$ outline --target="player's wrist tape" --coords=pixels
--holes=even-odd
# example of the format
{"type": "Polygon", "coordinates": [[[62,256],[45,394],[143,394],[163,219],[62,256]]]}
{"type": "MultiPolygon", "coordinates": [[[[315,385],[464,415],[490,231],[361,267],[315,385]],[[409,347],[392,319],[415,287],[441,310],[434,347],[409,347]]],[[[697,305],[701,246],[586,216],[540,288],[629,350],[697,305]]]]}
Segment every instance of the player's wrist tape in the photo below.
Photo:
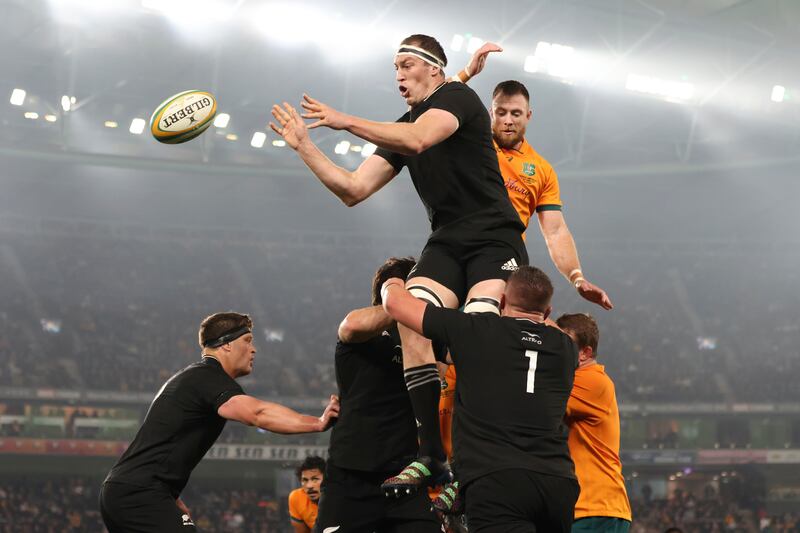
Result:
{"type": "Polygon", "coordinates": [[[586,281],[585,278],[581,277],[578,277],[572,282],[575,288],[578,289],[579,289],[582,282],[586,281]]]}
{"type": "Polygon", "coordinates": [[[459,72],[456,76],[462,83],[466,83],[470,80],[472,76],[469,72],[468,66],[467,66],[459,72]]]}

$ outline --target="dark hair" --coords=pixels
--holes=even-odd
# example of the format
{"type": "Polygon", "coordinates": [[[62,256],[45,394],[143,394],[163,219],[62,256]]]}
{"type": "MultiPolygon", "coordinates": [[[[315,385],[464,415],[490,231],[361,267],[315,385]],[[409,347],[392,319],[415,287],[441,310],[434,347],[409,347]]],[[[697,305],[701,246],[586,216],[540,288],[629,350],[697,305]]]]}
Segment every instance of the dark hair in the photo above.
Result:
{"type": "Polygon", "coordinates": [[[248,315],[235,312],[225,312],[221,313],[216,313],[205,318],[202,322],[199,329],[198,336],[199,343],[201,347],[205,347],[207,342],[220,338],[224,334],[235,330],[244,327],[252,329],[252,321],[248,315]]]}
{"type": "Polygon", "coordinates": [[[384,262],[375,273],[372,284],[372,305],[382,305],[382,299],[380,294],[383,283],[387,280],[394,277],[400,278],[405,280],[415,265],[417,260],[412,257],[405,257],[403,258],[391,257],[384,262]]]}
{"type": "Polygon", "coordinates": [[[683,530],[677,527],[671,527],[666,530],[665,529],[665,533],[683,533],[683,530]]]}
{"type": "Polygon", "coordinates": [[[522,266],[509,277],[507,283],[506,294],[507,304],[527,312],[545,312],[550,304],[553,293],[553,286],[548,276],[541,270],[532,266],[522,266]]]}
{"type": "Polygon", "coordinates": [[[514,96],[519,94],[523,95],[527,102],[530,103],[530,96],[528,90],[522,83],[515,80],[508,80],[500,83],[494,89],[492,96],[493,99],[500,94],[507,96],[514,96]]]}
{"type": "Polygon", "coordinates": [[[578,313],[576,314],[565,314],[559,317],[556,322],[561,329],[573,334],[579,349],[587,347],[591,347],[595,356],[596,354],[599,341],[599,330],[596,321],[590,314],[578,313]]]}
{"type": "Polygon", "coordinates": [[[410,45],[419,47],[441,60],[443,65],[447,66],[447,58],[443,48],[439,42],[433,37],[421,34],[414,34],[404,39],[401,43],[401,45],[410,45]]]}
{"type": "Polygon", "coordinates": [[[298,481],[302,479],[302,471],[318,469],[324,476],[326,467],[326,461],[322,457],[316,456],[309,456],[296,468],[295,473],[298,481]]]}

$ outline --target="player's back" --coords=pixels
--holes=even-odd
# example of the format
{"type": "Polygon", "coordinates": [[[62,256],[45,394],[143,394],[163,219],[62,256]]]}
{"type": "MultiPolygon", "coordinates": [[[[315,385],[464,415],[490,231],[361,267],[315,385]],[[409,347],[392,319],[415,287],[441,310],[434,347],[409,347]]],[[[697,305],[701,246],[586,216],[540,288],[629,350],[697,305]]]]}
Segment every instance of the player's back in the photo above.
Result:
{"type": "Polygon", "coordinates": [[[576,370],[573,389],[568,404],[566,421],[570,428],[568,444],[581,488],[581,494],[576,505],[575,519],[593,516],[615,517],[631,520],[631,510],[627,496],[619,453],[620,447],[620,422],[614,384],[601,364],[593,364],[576,370]]]}
{"type": "Polygon", "coordinates": [[[508,468],[525,469],[552,475],[574,478],[574,467],[567,448],[567,438],[563,420],[577,365],[577,352],[571,339],[558,329],[523,318],[502,317],[489,313],[467,315],[456,311],[443,309],[425,311],[425,334],[448,344],[458,373],[453,426],[453,465],[464,485],[483,475],[508,468]]]}
{"type": "Polygon", "coordinates": [[[330,443],[330,460],[338,467],[364,471],[379,471],[399,468],[418,451],[416,425],[410,400],[403,375],[402,352],[397,328],[393,328],[363,343],[336,343],[335,368],[341,408],[337,423],[333,428],[330,443]]]}
{"type": "Polygon", "coordinates": [[[219,405],[234,395],[243,393],[241,387],[225,373],[219,362],[212,358],[207,357],[200,361],[192,364],[174,375],[163,385],[149,408],[142,425],[131,443],[107,476],[106,481],[144,486],[148,486],[155,482],[164,483],[176,497],[185,485],[191,472],[220,434],[227,421],[216,413],[219,405]]]}

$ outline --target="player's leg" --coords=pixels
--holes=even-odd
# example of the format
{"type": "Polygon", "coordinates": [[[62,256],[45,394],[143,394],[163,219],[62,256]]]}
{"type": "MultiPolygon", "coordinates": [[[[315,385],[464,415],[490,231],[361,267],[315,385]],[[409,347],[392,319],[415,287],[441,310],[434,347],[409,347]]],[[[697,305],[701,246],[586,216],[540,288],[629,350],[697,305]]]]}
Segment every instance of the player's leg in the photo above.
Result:
{"type": "MultiPolygon", "coordinates": [[[[405,378],[415,417],[418,423],[419,449],[418,459],[394,477],[387,479],[383,486],[390,493],[401,494],[416,490],[420,487],[438,483],[449,478],[449,470],[446,465],[446,456],[442,445],[438,413],[441,384],[431,341],[400,324],[398,328],[400,334],[403,352],[403,362],[405,378]]],[[[462,267],[456,259],[452,258],[444,247],[429,243],[423,251],[418,262],[406,283],[406,288],[416,297],[438,307],[456,308],[463,293],[464,279],[462,267]]]]}
{"type": "Polygon", "coordinates": [[[482,312],[489,312],[500,313],[500,302],[505,289],[505,281],[521,266],[528,264],[528,258],[524,243],[519,235],[510,234],[499,240],[489,241],[483,241],[477,239],[469,244],[470,252],[466,258],[466,279],[468,292],[464,309],[465,313],[482,312]]]}
{"type": "Polygon", "coordinates": [[[197,531],[190,516],[184,513],[177,507],[175,499],[168,492],[117,483],[104,483],[101,492],[101,513],[109,533],[151,533],[155,531],[166,533],[191,533],[197,531]]]}

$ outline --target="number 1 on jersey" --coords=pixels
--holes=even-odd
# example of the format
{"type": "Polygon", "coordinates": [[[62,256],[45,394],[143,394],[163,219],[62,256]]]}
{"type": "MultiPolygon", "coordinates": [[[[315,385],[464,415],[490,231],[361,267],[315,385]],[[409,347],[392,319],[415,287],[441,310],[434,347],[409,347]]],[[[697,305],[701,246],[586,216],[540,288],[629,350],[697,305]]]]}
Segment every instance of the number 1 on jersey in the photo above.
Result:
{"type": "Polygon", "coordinates": [[[525,355],[529,360],[529,367],[527,377],[527,385],[526,392],[532,394],[534,393],[535,383],[535,372],[537,367],[538,355],[538,351],[532,350],[526,350],[525,355]]]}

